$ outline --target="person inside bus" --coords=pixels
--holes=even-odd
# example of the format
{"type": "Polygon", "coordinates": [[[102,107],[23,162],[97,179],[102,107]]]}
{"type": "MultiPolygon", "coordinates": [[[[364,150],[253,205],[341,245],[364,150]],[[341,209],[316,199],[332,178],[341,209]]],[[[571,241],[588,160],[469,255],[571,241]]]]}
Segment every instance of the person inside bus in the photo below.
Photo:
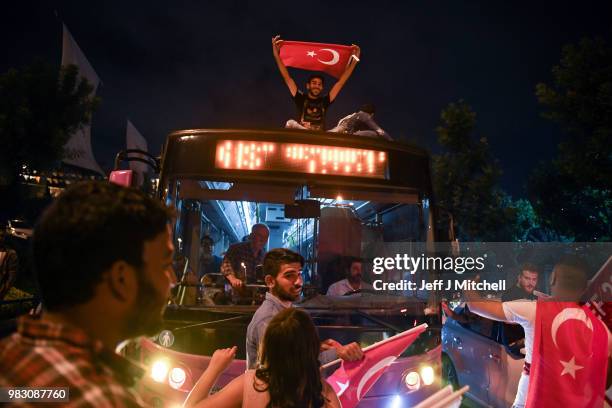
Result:
{"type": "Polygon", "coordinates": [[[375,112],[375,108],[373,104],[364,104],[355,112],[343,118],[339,121],[337,126],[329,130],[329,132],[345,133],[360,136],[371,137],[375,138],[380,137],[393,142],[393,138],[380,127],[373,119],[375,112]]]}
{"type": "Polygon", "coordinates": [[[362,290],[373,290],[373,286],[370,284],[362,280],[362,259],[355,257],[348,257],[345,268],[346,272],[346,278],[332,284],[328,289],[327,296],[341,296],[362,290]]]}
{"type": "Polygon", "coordinates": [[[152,336],[162,328],[162,316],[172,285],[177,282],[172,267],[173,245],[170,236],[171,211],[160,202],[135,189],[104,182],[89,181],[71,185],[45,210],[33,233],[33,262],[45,310],[39,318],[24,316],[19,318],[17,332],[0,341],[0,387],[69,388],[69,406],[142,406],[143,402],[133,390],[135,375],[143,371],[113,351],[123,340],[143,335],[152,336]]]}
{"type": "Polygon", "coordinates": [[[208,235],[204,235],[200,242],[200,249],[199,262],[198,275],[199,281],[206,275],[210,273],[220,273],[222,260],[221,258],[213,254],[214,240],[208,235]]]}
{"type": "MultiPolygon", "coordinates": [[[[257,352],[265,332],[266,328],[275,315],[284,310],[292,307],[292,303],[300,298],[303,283],[301,274],[304,260],[301,255],[285,248],[276,248],[269,251],[264,258],[263,271],[268,289],[264,301],[257,310],[248,326],[246,340],[247,368],[255,368],[257,361],[257,352]]],[[[331,339],[321,342],[321,352],[319,359],[323,365],[338,358],[348,361],[355,361],[361,359],[363,355],[362,351],[357,343],[351,343],[345,346],[331,339]]]]}
{"type": "Polygon", "coordinates": [[[214,394],[209,396],[211,388],[223,371],[229,366],[235,355],[235,348],[216,351],[208,367],[191,391],[183,406],[208,408],[238,406],[255,408],[276,407],[323,407],[330,408],[341,407],[339,400],[332,387],[322,378],[318,359],[320,340],[312,320],[306,312],[295,308],[286,308],[275,315],[268,325],[259,351],[261,364],[256,368],[251,368],[214,394]]]}
{"type": "Polygon", "coordinates": [[[272,37],[272,45],[273,55],[279,70],[293,98],[297,111],[296,120],[292,119],[286,122],[285,127],[298,129],[325,130],[325,118],[328,107],[332,104],[350,76],[355,68],[359,60],[360,48],[356,45],[352,45],[352,55],[342,75],[327,94],[323,95],[324,85],[324,80],[323,76],[316,74],[310,76],[306,83],[306,94],[297,88],[296,84],[283,63],[280,57],[280,50],[283,44],[283,40],[278,36],[272,37]]]}
{"type": "Polygon", "coordinates": [[[230,245],[223,259],[221,266],[221,271],[234,289],[243,287],[248,282],[254,282],[256,277],[256,267],[262,263],[265,253],[265,247],[267,244],[269,236],[269,230],[267,226],[261,222],[252,226],[251,232],[247,241],[240,242],[230,245]]]}

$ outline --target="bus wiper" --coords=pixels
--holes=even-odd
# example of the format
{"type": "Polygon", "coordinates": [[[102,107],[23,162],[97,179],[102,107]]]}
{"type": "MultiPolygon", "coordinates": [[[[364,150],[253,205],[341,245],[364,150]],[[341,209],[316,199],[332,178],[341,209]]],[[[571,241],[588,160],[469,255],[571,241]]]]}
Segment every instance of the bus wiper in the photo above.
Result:
{"type": "Polygon", "coordinates": [[[404,331],[404,329],[399,328],[381,319],[375,317],[361,310],[355,310],[356,313],[365,318],[374,322],[375,323],[392,330],[396,332],[396,333],[400,333],[404,331]]]}
{"type": "Polygon", "coordinates": [[[231,321],[243,319],[246,317],[251,317],[251,315],[244,314],[244,315],[237,316],[229,318],[210,321],[208,322],[199,323],[180,327],[171,330],[174,332],[175,331],[187,329],[197,327],[204,327],[210,325],[231,321]]]}

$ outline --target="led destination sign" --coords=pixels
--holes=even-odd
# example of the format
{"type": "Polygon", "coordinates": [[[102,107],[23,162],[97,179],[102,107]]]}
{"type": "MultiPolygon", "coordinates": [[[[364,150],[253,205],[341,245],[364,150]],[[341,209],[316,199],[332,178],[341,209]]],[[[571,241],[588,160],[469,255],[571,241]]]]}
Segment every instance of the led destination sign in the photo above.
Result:
{"type": "Polygon", "coordinates": [[[220,169],[270,171],[332,175],[386,179],[388,158],[385,151],[334,146],[293,143],[285,143],[239,140],[218,140],[216,147],[215,166],[220,169]]]}

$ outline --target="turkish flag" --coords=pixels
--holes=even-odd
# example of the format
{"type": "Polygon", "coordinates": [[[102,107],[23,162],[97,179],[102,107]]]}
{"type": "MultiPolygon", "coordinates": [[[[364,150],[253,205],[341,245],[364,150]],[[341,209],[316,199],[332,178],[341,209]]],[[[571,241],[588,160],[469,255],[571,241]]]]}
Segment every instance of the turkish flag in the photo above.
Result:
{"type": "Polygon", "coordinates": [[[280,57],[284,65],[291,67],[314,71],[322,71],[338,79],[345,70],[352,52],[351,46],[331,44],[290,41],[283,41],[283,45],[280,49],[280,57]]]}
{"type": "Polygon", "coordinates": [[[592,313],[588,307],[569,302],[538,301],[536,311],[535,334],[526,407],[603,407],[606,381],[608,354],[608,335],[604,324],[592,313]]]}
{"type": "Polygon", "coordinates": [[[338,396],[341,402],[343,408],[354,408],[363,397],[375,383],[385,370],[406,348],[412,344],[419,335],[425,331],[427,324],[423,324],[412,329],[398,334],[390,338],[374,344],[364,349],[364,357],[362,360],[353,362],[342,362],[341,367],[336,370],[327,380],[338,396]]]}

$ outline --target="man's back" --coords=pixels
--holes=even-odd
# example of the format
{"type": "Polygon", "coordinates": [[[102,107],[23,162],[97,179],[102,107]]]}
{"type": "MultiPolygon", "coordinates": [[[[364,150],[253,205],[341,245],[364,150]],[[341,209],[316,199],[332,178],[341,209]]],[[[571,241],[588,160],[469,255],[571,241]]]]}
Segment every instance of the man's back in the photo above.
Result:
{"type": "Polygon", "coordinates": [[[0,341],[0,387],[69,387],[69,401],[62,406],[89,406],[93,407],[106,406],[121,406],[134,407],[143,405],[140,399],[127,388],[134,382],[129,371],[138,369],[130,365],[128,361],[107,350],[103,350],[101,342],[91,341],[83,331],[75,328],[39,321],[26,317],[19,320],[18,332],[0,341]]]}

